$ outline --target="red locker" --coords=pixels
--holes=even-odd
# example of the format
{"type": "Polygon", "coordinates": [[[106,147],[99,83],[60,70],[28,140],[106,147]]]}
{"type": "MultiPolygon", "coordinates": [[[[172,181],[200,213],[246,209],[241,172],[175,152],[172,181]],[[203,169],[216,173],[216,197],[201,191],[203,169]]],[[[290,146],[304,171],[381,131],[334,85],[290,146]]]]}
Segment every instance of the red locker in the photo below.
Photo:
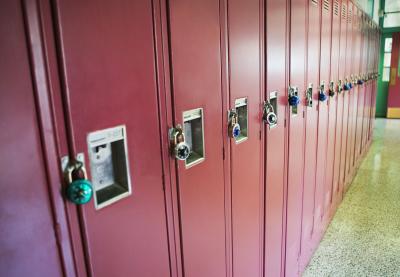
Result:
{"type": "MultiPolygon", "coordinates": [[[[133,1],[129,2],[65,1],[61,0],[54,3],[58,48],[60,60],[61,76],[63,82],[62,91],[68,131],[66,135],[59,133],[62,155],[68,155],[66,147],[68,141],[70,158],[79,157],[78,153],[84,153],[86,167],[94,186],[95,196],[91,202],[78,208],[70,202],[67,207],[72,217],[75,252],[79,255],[80,249],[78,236],[82,236],[88,274],[94,276],[129,275],[152,276],[168,276],[170,272],[168,238],[163,184],[158,111],[158,101],[155,71],[155,51],[154,47],[152,5],[151,1],[133,1]],[[115,171],[103,179],[100,175],[104,171],[107,162],[115,171]],[[78,233],[74,214],[78,209],[81,234],[78,233]],[[101,164],[102,168],[97,167],[96,158],[101,164]]],[[[62,118],[58,118],[58,126],[64,125],[62,118]]],[[[63,113],[56,104],[56,114],[63,113]]],[[[53,98],[58,99],[58,91],[54,91],[53,98]]],[[[82,271],[82,264],[77,270],[82,271]]]]}
{"type": "Polygon", "coordinates": [[[302,225],[301,258],[300,271],[303,271],[310,259],[316,245],[312,240],[313,234],[314,212],[315,190],[316,189],[315,174],[316,169],[318,121],[318,107],[319,103],[318,98],[319,76],[320,42],[320,20],[321,2],[317,1],[309,0],[307,5],[308,11],[307,38],[307,89],[311,94],[306,97],[305,122],[304,171],[304,181],[302,225]]]}
{"type": "Polygon", "coordinates": [[[192,155],[185,161],[176,161],[176,168],[178,192],[179,222],[176,222],[176,228],[180,230],[184,274],[188,276],[214,276],[218,277],[227,275],[227,259],[225,219],[225,194],[223,149],[224,143],[227,139],[225,129],[226,123],[221,121],[222,114],[226,112],[222,105],[221,80],[221,44],[220,37],[221,33],[220,4],[218,0],[196,1],[175,1],[169,1],[168,11],[169,15],[170,53],[171,83],[173,99],[173,119],[175,126],[181,123],[186,134],[191,136],[192,155]]]}
{"type": "MultiPolygon", "coordinates": [[[[353,89],[350,91],[349,96],[348,120],[347,127],[346,150],[345,165],[345,171],[343,175],[345,179],[344,183],[347,185],[350,184],[351,176],[350,170],[352,169],[351,162],[351,157],[353,141],[353,136],[354,132],[353,128],[354,116],[354,104],[356,97],[357,86],[356,79],[357,72],[354,67],[355,59],[354,60],[355,52],[355,46],[356,38],[355,34],[356,30],[356,23],[357,7],[352,3],[354,2],[348,1],[349,9],[347,23],[347,35],[346,58],[346,71],[350,77],[352,83],[353,81],[353,89]]],[[[343,189],[347,190],[347,187],[343,189]]]]}
{"type": "Polygon", "coordinates": [[[74,276],[74,263],[70,247],[66,218],[63,207],[63,203],[58,191],[59,185],[58,162],[55,158],[55,143],[52,134],[53,126],[50,120],[51,112],[48,108],[48,87],[46,81],[46,69],[43,62],[39,21],[36,3],[17,1],[2,1],[0,5],[0,33],[2,40],[0,47],[0,91],[0,114],[3,130],[0,134],[1,167],[0,172],[1,195],[0,202],[1,235],[0,240],[0,271],[2,276],[14,277],[25,276],[74,276]]]}
{"type": "MultiPolygon", "coordinates": [[[[364,84],[357,85],[357,98],[355,112],[354,138],[353,166],[356,167],[357,163],[360,152],[361,128],[362,119],[361,121],[362,106],[364,102],[363,94],[364,88],[364,84]]],[[[357,38],[357,43],[354,49],[361,49],[361,51],[355,51],[359,54],[356,57],[356,61],[355,65],[357,66],[358,75],[358,79],[362,81],[363,77],[363,64],[364,46],[365,48],[364,41],[364,37],[362,32],[363,20],[363,15],[362,11],[358,9],[358,18],[357,16],[358,25],[357,23],[358,29],[356,34],[357,38]]]]}
{"type": "Polygon", "coordinates": [[[363,119],[365,100],[366,87],[367,85],[365,82],[366,63],[367,55],[367,37],[365,31],[365,15],[360,11],[361,37],[361,46],[360,53],[361,51],[360,60],[360,67],[359,71],[362,79],[365,80],[363,84],[359,86],[358,94],[357,115],[356,129],[355,148],[355,163],[357,164],[359,160],[361,152],[362,139],[363,119]]]}
{"type": "MultiPolygon", "coordinates": [[[[341,145],[341,153],[339,165],[339,172],[337,182],[339,199],[343,197],[347,163],[348,161],[347,159],[350,146],[349,135],[351,127],[351,108],[354,92],[354,72],[352,71],[353,55],[352,57],[353,41],[353,31],[352,27],[353,15],[353,4],[350,0],[347,3],[347,17],[344,23],[342,18],[342,24],[345,24],[347,29],[346,36],[346,49],[343,53],[344,59],[343,63],[345,66],[343,73],[346,77],[348,81],[352,88],[344,95],[343,112],[342,126],[341,145]]],[[[342,34],[344,38],[346,34],[342,34]]]]}
{"type": "MultiPolygon", "coordinates": [[[[322,234],[324,228],[322,220],[324,215],[325,184],[326,162],[328,131],[328,107],[326,99],[325,101],[320,101],[318,115],[318,131],[317,154],[316,186],[315,208],[314,223],[315,234],[317,242],[322,234]]],[[[332,3],[328,0],[323,0],[321,7],[322,8],[321,27],[321,40],[320,63],[320,80],[319,89],[321,94],[324,93],[326,98],[328,94],[330,75],[331,31],[332,3]]]]}
{"type": "Polygon", "coordinates": [[[264,258],[265,264],[265,276],[284,276],[284,235],[285,225],[284,216],[286,172],[286,129],[285,125],[286,117],[286,110],[288,101],[287,92],[287,64],[287,15],[288,7],[286,1],[266,0],[266,58],[266,94],[265,99],[270,102],[275,101],[277,110],[275,110],[278,120],[277,125],[271,127],[267,126],[265,132],[266,143],[265,148],[266,157],[265,162],[265,252],[264,258]]]}
{"type": "Polygon", "coordinates": [[[338,151],[335,151],[336,141],[336,134],[340,133],[339,124],[337,120],[337,110],[342,108],[338,108],[338,104],[342,105],[343,101],[341,95],[339,95],[337,86],[338,84],[339,52],[340,48],[340,28],[341,8],[338,0],[333,0],[332,3],[331,48],[330,57],[331,61],[330,66],[330,75],[328,89],[329,93],[328,108],[328,129],[327,144],[325,177],[324,200],[324,216],[328,219],[331,212],[330,207],[332,196],[333,175],[334,165],[334,160],[337,155],[338,151]]]}
{"type": "MultiPolygon", "coordinates": [[[[359,103],[361,100],[361,95],[362,85],[357,85],[354,91],[355,91],[353,105],[353,127],[351,149],[351,169],[350,167],[351,172],[350,176],[353,176],[354,171],[357,160],[357,143],[359,120],[359,103]]],[[[355,36],[356,40],[353,48],[354,62],[354,71],[357,76],[357,80],[362,81],[361,71],[362,49],[362,36],[361,32],[362,20],[362,13],[354,4],[355,12],[355,36]]]]}
{"type": "MultiPolygon", "coordinates": [[[[263,148],[260,134],[263,123],[261,117],[260,109],[263,92],[261,87],[263,78],[261,71],[263,64],[261,47],[263,33],[261,29],[262,23],[259,0],[228,0],[227,5],[227,23],[229,79],[229,100],[227,109],[234,109],[238,111],[242,134],[238,140],[230,139],[230,173],[232,206],[232,244],[233,276],[262,276],[263,263],[262,259],[263,247],[263,216],[264,212],[263,197],[263,172],[262,168],[263,148]]],[[[229,140],[226,134],[224,139],[229,140]]]]}
{"type": "Polygon", "coordinates": [[[306,4],[308,4],[308,0],[291,0],[290,11],[290,45],[296,47],[290,47],[289,56],[289,95],[296,92],[301,102],[297,105],[289,107],[288,112],[288,158],[287,203],[286,238],[286,255],[285,276],[299,276],[299,263],[301,235],[302,202],[303,188],[304,158],[304,97],[306,89],[305,83],[306,73],[306,19],[306,4]]]}

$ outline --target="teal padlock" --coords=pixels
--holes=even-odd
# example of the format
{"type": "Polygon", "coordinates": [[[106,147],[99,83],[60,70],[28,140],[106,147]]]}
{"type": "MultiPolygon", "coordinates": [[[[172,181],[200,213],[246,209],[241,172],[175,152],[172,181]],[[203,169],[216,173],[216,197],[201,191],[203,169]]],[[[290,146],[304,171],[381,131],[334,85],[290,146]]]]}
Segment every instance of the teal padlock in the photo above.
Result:
{"type": "Polygon", "coordinates": [[[67,171],[67,176],[68,186],[66,192],[68,200],[76,204],[80,205],[88,203],[91,199],[93,195],[93,188],[91,182],[87,179],[87,175],[86,170],[82,164],[77,164],[68,166],[67,171]],[[83,174],[83,179],[80,173],[79,175],[79,179],[73,180],[73,175],[72,177],[74,171],[81,171],[83,174]]]}

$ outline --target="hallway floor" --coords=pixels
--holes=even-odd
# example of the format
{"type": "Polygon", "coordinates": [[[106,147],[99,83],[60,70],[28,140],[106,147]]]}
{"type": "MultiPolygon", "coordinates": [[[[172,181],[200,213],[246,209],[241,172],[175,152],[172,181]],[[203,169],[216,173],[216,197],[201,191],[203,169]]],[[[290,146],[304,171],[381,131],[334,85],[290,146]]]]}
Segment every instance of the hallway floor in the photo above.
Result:
{"type": "Polygon", "coordinates": [[[342,203],[338,209],[320,245],[303,275],[304,277],[345,276],[400,276],[400,120],[394,120],[376,119],[373,142],[353,182],[342,203]]]}

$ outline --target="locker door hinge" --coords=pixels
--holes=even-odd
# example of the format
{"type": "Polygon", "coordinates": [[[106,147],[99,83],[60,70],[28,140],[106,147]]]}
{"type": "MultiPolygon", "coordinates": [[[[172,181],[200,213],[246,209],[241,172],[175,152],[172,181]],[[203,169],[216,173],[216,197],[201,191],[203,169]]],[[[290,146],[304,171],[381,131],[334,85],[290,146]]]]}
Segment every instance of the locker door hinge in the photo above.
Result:
{"type": "Polygon", "coordinates": [[[286,117],[284,120],[284,128],[286,128],[286,117]]]}
{"type": "Polygon", "coordinates": [[[305,118],[305,110],[303,110],[303,118],[305,118]]]}
{"type": "Polygon", "coordinates": [[[263,131],[259,130],[259,140],[261,140],[262,136],[262,132],[263,131]]]}
{"type": "Polygon", "coordinates": [[[222,148],[222,152],[223,160],[225,160],[225,150],[226,149],[222,148]]]}

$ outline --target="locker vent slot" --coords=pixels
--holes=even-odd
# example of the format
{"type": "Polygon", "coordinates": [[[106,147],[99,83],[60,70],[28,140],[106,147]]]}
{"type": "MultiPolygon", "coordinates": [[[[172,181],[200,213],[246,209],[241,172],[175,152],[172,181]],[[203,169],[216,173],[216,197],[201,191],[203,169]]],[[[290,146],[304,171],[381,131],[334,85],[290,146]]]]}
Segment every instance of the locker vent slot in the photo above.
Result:
{"type": "Polygon", "coordinates": [[[346,19],[346,4],[343,4],[342,9],[342,18],[345,19],[346,19]]]}
{"type": "Polygon", "coordinates": [[[311,4],[316,5],[314,6],[318,6],[318,0],[311,0],[311,4]]]}
{"type": "Polygon", "coordinates": [[[338,0],[335,0],[334,5],[334,14],[337,16],[339,12],[339,5],[338,0]]]}
{"type": "Polygon", "coordinates": [[[352,22],[352,10],[351,7],[348,11],[348,17],[347,20],[348,18],[347,22],[350,23],[352,22]]]}
{"type": "Polygon", "coordinates": [[[328,11],[329,11],[330,7],[329,0],[324,0],[323,4],[323,8],[328,11]]]}

